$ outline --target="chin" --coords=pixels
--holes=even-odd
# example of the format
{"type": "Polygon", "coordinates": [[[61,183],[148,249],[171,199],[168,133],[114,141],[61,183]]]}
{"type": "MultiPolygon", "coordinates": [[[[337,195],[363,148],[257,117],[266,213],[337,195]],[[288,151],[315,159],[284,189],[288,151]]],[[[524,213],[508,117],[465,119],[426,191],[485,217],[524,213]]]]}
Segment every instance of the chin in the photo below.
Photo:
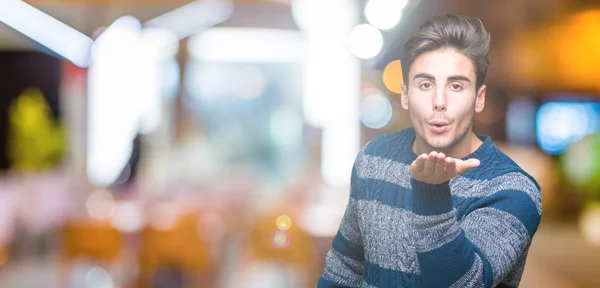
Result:
{"type": "Polygon", "coordinates": [[[450,137],[443,135],[445,136],[440,136],[436,135],[436,136],[430,138],[426,140],[427,145],[433,149],[433,151],[439,152],[440,151],[444,151],[450,148],[454,143],[450,137]]]}
{"type": "Polygon", "coordinates": [[[433,142],[428,142],[428,144],[433,150],[434,151],[438,152],[448,150],[451,146],[450,142],[448,141],[431,141],[433,142]]]}
{"type": "Polygon", "coordinates": [[[450,129],[444,133],[438,134],[429,131],[427,127],[418,127],[422,129],[415,129],[416,134],[421,137],[421,138],[431,151],[444,152],[449,150],[461,139],[455,136],[459,135],[456,130],[450,129]]]}

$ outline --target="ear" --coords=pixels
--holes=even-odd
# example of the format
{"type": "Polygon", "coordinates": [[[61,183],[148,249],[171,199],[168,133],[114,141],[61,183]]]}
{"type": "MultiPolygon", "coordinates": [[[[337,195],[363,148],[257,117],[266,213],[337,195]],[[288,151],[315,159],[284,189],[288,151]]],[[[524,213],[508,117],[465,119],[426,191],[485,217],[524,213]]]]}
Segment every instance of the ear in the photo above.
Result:
{"type": "Polygon", "coordinates": [[[407,88],[405,84],[403,82],[401,86],[402,87],[401,96],[401,101],[402,107],[406,110],[408,110],[408,99],[407,88]]]}
{"type": "Polygon", "coordinates": [[[475,111],[476,113],[480,113],[484,108],[485,104],[485,100],[486,90],[487,89],[486,85],[482,85],[477,93],[476,98],[475,107],[475,111]]]}

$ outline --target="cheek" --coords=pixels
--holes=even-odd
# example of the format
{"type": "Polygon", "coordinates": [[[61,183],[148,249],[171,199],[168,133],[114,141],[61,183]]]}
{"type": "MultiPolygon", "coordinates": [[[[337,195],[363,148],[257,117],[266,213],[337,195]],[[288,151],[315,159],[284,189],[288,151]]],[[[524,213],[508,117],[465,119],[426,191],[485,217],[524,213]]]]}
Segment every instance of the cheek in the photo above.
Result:
{"type": "Polygon", "coordinates": [[[465,97],[468,97],[468,95],[457,95],[457,99],[453,99],[455,104],[453,105],[448,105],[448,112],[449,112],[459,117],[464,118],[459,115],[463,115],[464,117],[468,117],[473,116],[475,107],[475,103],[474,99],[468,99],[473,101],[465,101],[465,97]]]}
{"type": "Polygon", "coordinates": [[[465,117],[468,116],[473,113],[473,111],[474,107],[470,105],[461,105],[458,107],[456,107],[456,112],[455,110],[456,115],[464,115],[465,117]]]}
{"type": "Polygon", "coordinates": [[[430,113],[432,109],[431,104],[431,103],[425,100],[425,97],[418,97],[412,96],[411,101],[409,101],[408,106],[409,106],[409,110],[412,114],[416,114],[421,115],[430,113]]]}
{"type": "Polygon", "coordinates": [[[463,106],[465,107],[460,107],[460,110],[455,111],[454,115],[456,115],[456,119],[461,123],[460,126],[463,127],[469,127],[473,121],[474,111],[474,107],[468,106],[463,106]]]}
{"type": "Polygon", "coordinates": [[[414,120],[419,120],[424,118],[429,115],[424,108],[418,105],[411,103],[409,106],[409,110],[408,110],[410,117],[414,120]]]}

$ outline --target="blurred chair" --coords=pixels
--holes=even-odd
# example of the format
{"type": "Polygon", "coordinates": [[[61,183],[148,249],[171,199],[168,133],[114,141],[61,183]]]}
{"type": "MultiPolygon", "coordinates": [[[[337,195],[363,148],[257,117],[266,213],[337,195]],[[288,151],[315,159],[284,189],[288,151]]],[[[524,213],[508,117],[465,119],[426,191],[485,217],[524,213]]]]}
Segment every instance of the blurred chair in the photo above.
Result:
{"type": "Polygon", "coordinates": [[[125,240],[124,235],[118,230],[110,225],[109,221],[99,221],[87,220],[85,221],[68,221],[64,226],[61,232],[62,236],[61,253],[61,268],[60,283],[59,287],[69,287],[68,276],[71,272],[75,261],[81,259],[89,261],[108,268],[119,261],[119,257],[123,251],[125,240]]]}
{"type": "Polygon", "coordinates": [[[111,262],[117,259],[123,247],[124,241],[124,237],[120,231],[111,226],[109,222],[91,222],[78,222],[80,223],[71,222],[67,223],[63,229],[62,255],[68,260],[72,260],[75,258],[89,258],[103,262],[111,262]]]}
{"type": "Polygon", "coordinates": [[[0,243],[0,268],[7,264],[8,260],[8,254],[7,247],[2,243],[0,243]]]}
{"type": "Polygon", "coordinates": [[[173,224],[168,227],[159,228],[152,225],[146,226],[142,232],[140,242],[138,287],[183,287],[209,287],[214,280],[211,276],[212,263],[207,244],[201,239],[199,231],[198,216],[194,213],[182,213],[177,216],[173,224]]]}
{"type": "MultiPolygon", "coordinates": [[[[314,287],[316,282],[312,283],[316,258],[315,252],[313,248],[311,236],[293,223],[296,213],[287,214],[292,220],[291,225],[278,225],[277,218],[284,214],[273,211],[259,218],[251,228],[248,240],[244,248],[245,252],[241,263],[241,280],[239,284],[245,287],[275,287],[283,285],[287,287],[314,287]],[[264,273],[264,277],[259,277],[256,273],[264,273]],[[248,279],[253,279],[254,283],[250,284],[248,279]],[[260,265],[264,268],[257,270],[260,265]]],[[[292,212],[289,208],[278,211],[286,210],[292,212]]]]}

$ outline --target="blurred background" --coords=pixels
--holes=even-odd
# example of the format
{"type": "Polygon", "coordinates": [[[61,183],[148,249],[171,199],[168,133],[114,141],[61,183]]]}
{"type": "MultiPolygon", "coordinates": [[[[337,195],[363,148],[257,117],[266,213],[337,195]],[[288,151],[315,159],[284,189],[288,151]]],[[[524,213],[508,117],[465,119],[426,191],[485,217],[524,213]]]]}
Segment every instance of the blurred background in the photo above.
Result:
{"type": "Polygon", "coordinates": [[[494,1],[455,0],[143,0],[0,0],[0,271],[0,287],[315,287],[348,200],[351,166],[361,146],[378,135],[409,127],[408,114],[400,108],[401,58],[403,41],[425,20],[437,14],[456,13],[479,17],[492,35],[486,109],[475,117],[475,131],[488,136],[538,181],[543,190],[543,218],[531,248],[521,287],[600,287],[600,38],[600,2],[593,0],[516,0],[494,1]]]}

